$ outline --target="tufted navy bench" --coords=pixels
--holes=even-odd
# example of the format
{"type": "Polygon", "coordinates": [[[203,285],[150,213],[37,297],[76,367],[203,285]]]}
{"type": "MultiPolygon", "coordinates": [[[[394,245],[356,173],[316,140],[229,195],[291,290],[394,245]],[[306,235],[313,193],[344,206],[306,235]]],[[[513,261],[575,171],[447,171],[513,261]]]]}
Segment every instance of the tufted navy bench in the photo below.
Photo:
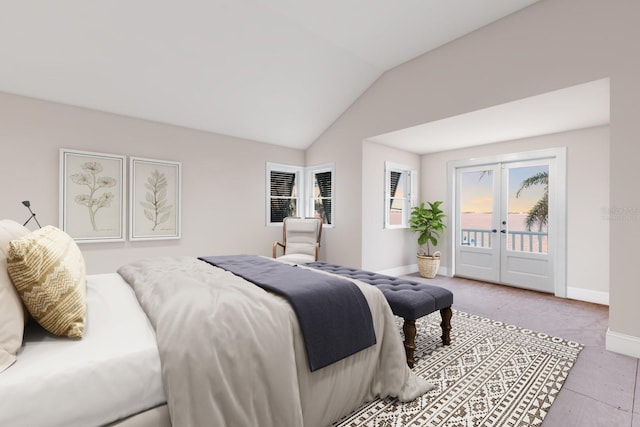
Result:
{"type": "Polygon", "coordinates": [[[362,270],[350,268],[324,262],[311,262],[303,265],[358,280],[376,286],[381,290],[388,302],[394,314],[404,319],[403,329],[405,337],[404,346],[409,367],[413,367],[415,362],[414,356],[416,331],[415,320],[439,309],[441,314],[442,341],[444,345],[450,345],[450,337],[453,295],[450,291],[444,288],[362,270]]]}

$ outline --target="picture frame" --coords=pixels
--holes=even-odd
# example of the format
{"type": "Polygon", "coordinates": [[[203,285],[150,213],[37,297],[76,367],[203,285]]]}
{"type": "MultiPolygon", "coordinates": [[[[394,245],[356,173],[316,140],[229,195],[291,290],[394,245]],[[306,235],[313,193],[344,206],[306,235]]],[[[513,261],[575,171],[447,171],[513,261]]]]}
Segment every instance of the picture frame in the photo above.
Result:
{"type": "Polygon", "coordinates": [[[133,241],[144,240],[179,239],[181,235],[181,204],[182,166],[181,162],[160,160],[137,157],[129,157],[130,178],[129,201],[129,239],[133,241]]]}
{"type": "Polygon", "coordinates": [[[126,239],[125,224],[126,206],[126,156],[61,148],[59,152],[59,228],[67,233],[78,243],[105,242],[120,242],[126,239]]]}

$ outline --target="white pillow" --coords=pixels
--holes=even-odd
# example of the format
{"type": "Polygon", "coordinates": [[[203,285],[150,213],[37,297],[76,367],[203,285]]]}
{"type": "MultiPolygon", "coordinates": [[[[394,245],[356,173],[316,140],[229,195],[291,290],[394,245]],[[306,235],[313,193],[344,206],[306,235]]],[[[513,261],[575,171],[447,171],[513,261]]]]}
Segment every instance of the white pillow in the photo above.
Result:
{"type": "Polygon", "coordinates": [[[8,274],[6,258],[9,244],[10,241],[24,236],[30,233],[30,230],[15,221],[9,220],[1,220],[0,223],[0,373],[16,361],[16,354],[22,344],[24,328],[26,318],[23,303],[8,274]]]}

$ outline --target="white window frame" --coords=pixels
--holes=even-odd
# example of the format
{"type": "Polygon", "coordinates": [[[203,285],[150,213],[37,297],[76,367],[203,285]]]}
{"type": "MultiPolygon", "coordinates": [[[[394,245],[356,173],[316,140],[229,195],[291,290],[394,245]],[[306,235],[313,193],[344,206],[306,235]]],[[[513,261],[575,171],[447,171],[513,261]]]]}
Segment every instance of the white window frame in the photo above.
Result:
{"type": "Polygon", "coordinates": [[[385,177],[384,200],[384,229],[396,229],[409,228],[410,209],[414,204],[414,190],[416,187],[417,173],[408,166],[388,161],[385,164],[385,177]],[[391,201],[392,197],[391,190],[391,172],[398,172],[405,175],[402,201],[402,215],[401,224],[390,224],[391,201]]]}
{"type": "Polygon", "coordinates": [[[282,222],[271,222],[271,172],[273,171],[277,172],[294,173],[295,175],[297,195],[295,198],[296,202],[296,216],[301,216],[304,211],[304,199],[303,195],[305,187],[304,184],[304,167],[268,162],[267,161],[266,168],[266,219],[266,224],[272,226],[278,226],[282,225],[282,222]]]}
{"type": "Polygon", "coordinates": [[[331,215],[331,224],[325,223],[323,227],[333,228],[335,225],[335,163],[329,163],[307,167],[289,165],[270,162],[266,162],[266,177],[265,181],[266,185],[266,209],[265,213],[267,226],[281,226],[283,222],[275,222],[271,221],[271,171],[296,174],[296,188],[297,194],[295,198],[296,202],[296,216],[315,216],[314,203],[314,175],[323,172],[331,172],[331,204],[332,208],[331,215]]]}
{"type": "Polygon", "coordinates": [[[328,163],[314,166],[312,166],[305,168],[306,172],[306,184],[307,182],[306,190],[306,216],[315,216],[315,203],[314,192],[315,174],[327,172],[331,172],[331,196],[327,198],[331,199],[331,213],[330,218],[327,218],[327,222],[323,224],[323,227],[331,228],[335,226],[335,163],[328,163]]]}

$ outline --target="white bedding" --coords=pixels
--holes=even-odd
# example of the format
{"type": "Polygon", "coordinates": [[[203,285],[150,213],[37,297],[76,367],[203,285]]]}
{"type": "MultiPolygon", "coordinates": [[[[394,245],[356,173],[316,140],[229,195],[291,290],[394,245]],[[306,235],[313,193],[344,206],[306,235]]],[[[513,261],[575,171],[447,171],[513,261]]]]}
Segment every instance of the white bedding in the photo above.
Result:
{"type": "Polygon", "coordinates": [[[355,410],[365,402],[377,397],[396,396],[402,401],[412,400],[434,387],[414,374],[407,367],[404,349],[393,314],[385,298],[378,288],[356,281],[371,310],[377,344],[316,371],[310,371],[299,323],[291,305],[283,298],[251,284],[229,272],[189,257],[143,259],[122,267],[118,271],[133,287],[140,302],[156,329],[172,424],[177,427],[224,426],[271,427],[326,426],[355,410]]]}
{"type": "Polygon", "coordinates": [[[160,363],[154,330],[139,305],[132,289],[117,273],[87,276],[87,320],[83,340],[73,340],[51,336],[34,324],[29,325],[16,363],[0,374],[0,426],[24,427],[43,426],[86,427],[103,425],[166,402],[162,383],[160,363]]]}

